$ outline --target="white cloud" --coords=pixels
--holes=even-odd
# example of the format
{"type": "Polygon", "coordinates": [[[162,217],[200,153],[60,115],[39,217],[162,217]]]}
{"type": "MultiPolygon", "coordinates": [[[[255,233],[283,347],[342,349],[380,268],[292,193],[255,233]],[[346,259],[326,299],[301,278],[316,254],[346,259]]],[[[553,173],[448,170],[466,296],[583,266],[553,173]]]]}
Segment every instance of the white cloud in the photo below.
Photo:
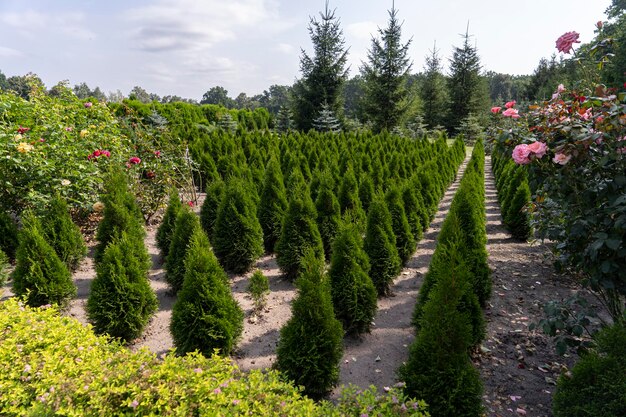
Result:
{"type": "Polygon", "coordinates": [[[5,57],[9,58],[14,57],[18,57],[23,56],[23,53],[15,49],[6,47],[0,46],[0,57],[5,57]]]}
{"type": "Polygon", "coordinates": [[[71,38],[84,40],[92,38],[96,36],[93,32],[87,29],[85,23],[85,14],[76,12],[64,13],[44,13],[32,10],[28,10],[18,13],[14,12],[0,13],[0,22],[16,29],[21,34],[28,37],[32,37],[41,36],[42,32],[54,32],[61,33],[71,38]]]}
{"type": "Polygon", "coordinates": [[[293,54],[296,50],[296,49],[293,45],[286,43],[280,43],[276,46],[276,50],[280,52],[288,55],[293,54]]]}
{"type": "Polygon", "coordinates": [[[346,26],[346,34],[351,36],[356,39],[363,40],[371,40],[372,36],[376,36],[378,31],[378,26],[375,22],[371,21],[364,21],[350,24],[346,26]]]}

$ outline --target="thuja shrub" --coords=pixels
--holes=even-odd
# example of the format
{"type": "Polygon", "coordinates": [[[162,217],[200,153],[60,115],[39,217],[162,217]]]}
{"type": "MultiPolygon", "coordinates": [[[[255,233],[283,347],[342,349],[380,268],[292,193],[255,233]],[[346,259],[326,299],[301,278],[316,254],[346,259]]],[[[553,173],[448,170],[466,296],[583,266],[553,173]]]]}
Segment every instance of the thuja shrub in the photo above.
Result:
{"type": "Polygon", "coordinates": [[[206,188],[206,194],[205,199],[201,207],[200,216],[201,226],[209,238],[210,242],[213,239],[218,209],[225,192],[225,183],[220,179],[216,179],[216,180],[208,184],[206,188]]]}
{"type": "Polygon", "coordinates": [[[402,199],[408,223],[411,229],[411,232],[416,243],[422,239],[423,233],[429,225],[423,221],[423,213],[425,213],[422,200],[418,200],[417,191],[412,186],[410,182],[404,184],[401,190],[402,194],[402,199]]]}
{"type": "Polygon", "coordinates": [[[229,355],[235,347],[243,329],[243,312],[232,295],[226,274],[219,264],[211,250],[209,240],[201,228],[195,228],[185,259],[185,274],[183,284],[173,308],[172,317],[170,326],[177,354],[182,355],[196,350],[208,357],[217,349],[221,355],[229,355]]]}
{"type": "Polygon", "coordinates": [[[212,243],[214,251],[221,264],[226,270],[236,273],[242,273],[248,271],[263,253],[263,231],[256,214],[256,207],[251,192],[248,188],[249,184],[237,179],[231,179],[228,183],[222,201],[219,205],[212,243]]]}
{"type": "Polygon", "coordinates": [[[315,204],[317,215],[317,223],[323,244],[325,257],[329,260],[331,259],[331,251],[333,243],[341,222],[341,214],[339,202],[334,193],[332,187],[332,178],[330,174],[325,172],[322,176],[315,204]]]}
{"type": "Polygon", "coordinates": [[[371,279],[368,274],[370,266],[368,258],[363,248],[363,241],[356,225],[344,222],[333,244],[333,253],[329,273],[332,299],[335,315],[342,324],[345,332],[349,334],[357,334],[369,332],[372,322],[377,310],[377,292],[371,279]]]}
{"type": "Polygon", "coordinates": [[[370,263],[370,269],[369,274],[375,286],[379,296],[388,295],[394,278],[399,274],[401,267],[401,262],[396,245],[395,235],[393,234],[391,215],[386,204],[382,198],[377,198],[372,203],[368,214],[364,248],[370,263]]]}
{"type": "Polygon", "coordinates": [[[56,195],[52,200],[42,219],[42,229],[44,236],[53,248],[59,257],[66,265],[70,271],[75,270],[88,251],[85,244],[79,227],[72,221],[66,201],[61,196],[56,195]]]}
{"type": "Polygon", "coordinates": [[[553,412],[556,417],[581,417],[585,416],[604,417],[626,416],[626,328],[624,322],[618,322],[602,330],[595,335],[596,348],[582,356],[572,369],[571,375],[563,375],[559,378],[553,401],[553,412]]]}
{"type": "Polygon", "coordinates": [[[5,252],[0,249],[0,287],[4,286],[6,283],[8,279],[9,275],[9,259],[5,252]]]}
{"type": "Polygon", "coordinates": [[[292,317],[281,330],[277,351],[276,368],[297,386],[302,386],[304,394],[315,399],[320,399],[336,385],[339,377],[339,364],[343,351],[343,331],[341,323],[335,318],[328,280],[324,272],[324,263],[314,251],[308,249],[302,260],[301,274],[296,282],[298,294],[292,305],[292,317]]]}
{"type": "Polygon", "coordinates": [[[511,200],[507,211],[504,217],[504,222],[506,226],[511,233],[513,237],[521,240],[525,240],[529,238],[532,231],[530,221],[530,214],[527,209],[531,199],[531,192],[527,181],[523,181],[516,190],[511,200]]]}
{"type": "Polygon", "coordinates": [[[301,271],[301,263],[304,255],[308,250],[312,250],[317,258],[324,261],[324,248],[320,233],[316,222],[317,214],[314,205],[307,193],[302,193],[295,196],[290,200],[289,205],[281,230],[281,236],[276,246],[276,260],[282,272],[288,279],[293,280],[298,277],[301,271]]]}
{"type": "Polygon", "coordinates": [[[160,252],[163,259],[166,259],[168,254],[177,216],[182,204],[177,188],[172,188],[169,195],[169,201],[165,212],[156,234],[156,244],[160,252]]]}
{"type": "Polygon", "coordinates": [[[11,260],[15,259],[15,255],[18,245],[18,228],[16,223],[10,215],[0,207],[0,249],[4,251],[11,260]]]}
{"type": "Polygon", "coordinates": [[[274,252],[274,247],[279,238],[283,219],[288,206],[282,173],[280,169],[280,165],[276,159],[272,157],[267,165],[264,176],[260,202],[257,215],[263,232],[263,240],[265,251],[269,253],[274,252]]]}
{"type": "Polygon", "coordinates": [[[369,209],[371,203],[374,198],[375,192],[374,184],[370,175],[365,173],[362,173],[360,178],[358,194],[363,210],[367,213],[369,209]]]}
{"type": "Polygon", "coordinates": [[[148,322],[157,309],[158,304],[156,296],[148,281],[148,270],[141,254],[137,252],[136,242],[123,231],[120,238],[113,241],[107,246],[103,257],[96,269],[97,274],[92,284],[86,307],[88,319],[92,324],[95,332],[99,334],[106,334],[124,342],[128,342],[140,336],[148,322]]]}
{"type": "Polygon", "coordinates": [[[392,229],[396,239],[396,246],[398,253],[403,264],[407,262],[413,254],[415,250],[416,244],[412,229],[408,222],[401,193],[399,187],[390,187],[385,196],[385,201],[391,216],[392,224],[392,229]]]}
{"type": "Polygon", "coordinates": [[[44,236],[40,222],[31,212],[25,212],[23,216],[23,226],[19,233],[19,244],[16,255],[16,267],[13,274],[13,291],[17,296],[25,298],[27,304],[31,306],[39,306],[49,304],[57,304],[61,306],[66,306],[70,299],[76,295],[76,288],[73,284],[69,270],[57,255],[44,236]]]}
{"type": "Polygon", "coordinates": [[[269,283],[268,279],[261,270],[257,269],[250,277],[248,286],[247,290],[251,297],[253,301],[255,310],[257,311],[261,310],[265,306],[266,298],[270,291],[269,283]]]}
{"type": "Polygon", "coordinates": [[[185,274],[185,260],[192,236],[200,227],[198,216],[187,207],[183,206],[179,211],[177,216],[165,265],[166,275],[166,280],[174,293],[178,292],[182,287],[185,274]]]}
{"type": "MultiPolygon", "coordinates": [[[[399,370],[400,379],[406,384],[405,392],[408,396],[424,399],[429,405],[429,412],[434,416],[450,417],[463,416],[481,416],[483,411],[482,404],[482,386],[478,371],[473,367],[469,354],[472,337],[472,331],[470,321],[466,313],[459,308],[464,293],[472,291],[463,277],[459,276],[457,268],[451,266],[445,274],[441,274],[438,281],[433,288],[429,299],[425,306],[416,338],[410,348],[409,359],[399,370]]],[[[445,249],[451,257],[458,257],[453,246],[445,249]]]]}

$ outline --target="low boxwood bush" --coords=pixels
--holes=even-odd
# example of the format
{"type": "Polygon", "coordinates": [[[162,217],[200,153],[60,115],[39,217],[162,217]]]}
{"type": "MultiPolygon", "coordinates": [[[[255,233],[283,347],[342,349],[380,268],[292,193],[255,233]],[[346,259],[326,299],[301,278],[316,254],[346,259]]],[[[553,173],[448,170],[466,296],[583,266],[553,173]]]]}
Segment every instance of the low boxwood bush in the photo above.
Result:
{"type": "Polygon", "coordinates": [[[208,358],[196,353],[183,356],[168,355],[161,359],[146,350],[133,352],[103,336],[95,336],[91,330],[74,319],[62,316],[54,309],[33,309],[12,298],[0,304],[0,375],[0,392],[11,394],[0,396],[0,414],[9,417],[29,415],[84,416],[190,416],[239,415],[335,417],[369,415],[426,417],[424,402],[409,400],[395,388],[382,395],[371,389],[361,392],[354,387],[347,388],[336,406],[326,402],[316,403],[300,394],[294,386],[284,382],[279,373],[271,370],[240,372],[229,359],[214,355],[208,358]]]}

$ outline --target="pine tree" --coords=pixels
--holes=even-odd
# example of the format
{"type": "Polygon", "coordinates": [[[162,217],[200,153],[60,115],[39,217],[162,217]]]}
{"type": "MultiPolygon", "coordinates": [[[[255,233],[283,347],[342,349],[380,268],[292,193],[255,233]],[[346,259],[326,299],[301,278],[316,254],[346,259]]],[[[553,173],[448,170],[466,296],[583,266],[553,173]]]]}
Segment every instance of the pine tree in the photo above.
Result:
{"type": "Polygon", "coordinates": [[[324,247],[325,259],[331,259],[331,249],[341,221],[341,215],[340,206],[332,188],[333,183],[332,176],[327,172],[323,172],[315,205],[317,213],[317,224],[324,247]]]}
{"type": "Polygon", "coordinates": [[[177,215],[182,206],[182,203],[177,189],[173,188],[170,192],[169,201],[161,223],[157,231],[156,238],[156,243],[163,259],[166,259],[169,249],[177,215]]]}
{"type": "Polygon", "coordinates": [[[205,199],[202,205],[200,213],[200,218],[201,226],[211,241],[212,239],[213,241],[215,225],[217,217],[217,212],[225,191],[225,184],[220,178],[207,185],[205,199]]]}
{"type": "Polygon", "coordinates": [[[313,127],[313,119],[324,103],[328,105],[330,110],[341,119],[341,95],[342,87],[347,77],[348,68],[346,68],[348,52],[345,48],[345,43],[339,21],[335,16],[335,11],[330,10],[326,0],[325,11],[320,16],[320,21],[312,17],[308,28],[313,44],[314,54],[311,58],[303,49],[300,64],[302,78],[296,82],[292,90],[294,105],[294,117],[297,128],[301,130],[307,131],[313,127]]]}
{"type": "Polygon", "coordinates": [[[213,247],[215,254],[224,268],[235,273],[242,273],[248,271],[263,253],[263,231],[256,214],[257,210],[254,200],[249,189],[249,184],[237,179],[231,179],[226,186],[225,194],[219,206],[214,230],[213,247]]]}
{"type": "Polygon", "coordinates": [[[440,58],[435,44],[434,48],[430,51],[430,55],[425,57],[424,78],[420,92],[424,122],[430,129],[434,129],[438,126],[444,125],[447,119],[448,103],[448,93],[445,76],[444,76],[440,58]]]}
{"type": "Polygon", "coordinates": [[[387,192],[385,198],[387,206],[391,216],[392,224],[392,229],[396,239],[396,246],[398,250],[398,254],[403,264],[407,262],[413,254],[415,250],[416,244],[411,227],[408,222],[401,193],[398,187],[391,187],[387,192]]]}
{"type": "Polygon", "coordinates": [[[321,106],[318,115],[312,122],[312,127],[316,130],[322,132],[326,132],[339,133],[341,130],[341,124],[339,120],[335,117],[334,113],[328,104],[325,101],[321,106]]]}
{"type": "Polygon", "coordinates": [[[400,271],[401,267],[401,260],[397,250],[395,236],[393,232],[391,215],[383,199],[378,198],[371,203],[367,219],[367,227],[364,245],[364,249],[370,261],[370,270],[369,274],[375,286],[379,296],[389,295],[391,284],[400,271]]]}
{"type": "Polygon", "coordinates": [[[57,194],[52,200],[44,218],[42,222],[42,229],[44,236],[48,242],[53,248],[59,257],[66,265],[70,271],[75,270],[87,252],[87,248],[84,241],[79,227],[73,222],[69,212],[67,204],[63,198],[57,194]]]}
{"type": "Polygon", "coordinates": [[[449,91],[450,93],[450,105],[446,127],[453,132],[470,113],[479,114],[483,111],[484,103],[481,102],[481,85],[482,81],[480,77],[481,66],[479,57],[476,48],[470,44],[470,36],[468,31],[465,32],[463,47],[455,47],[450,65],[449,91]]]}
{"type": "Polygon", "coordinates": [[[137,248],[133,239],[123,231],[120,238],[112,241],[107,247],[101,261],[97,266],[97,275],[93,282],[86,307],[89,320],[92,324],[95,332],[101,334],[105,333],[115,338],[128,342],[140,336],[148,322],[158,307],[157,299],[148,281],[148,269],[142,259],[141,253],[137,253],[137,248]]]}
{"type": "Polygon", "coordinates": [[[273,156],[269,161],[265,170],[260,202],[257,215],[263,232],[264,247],[266,252],[270,253],[274,251],[274,246],[279,238],[283,219],[288,206],[285,188],[283,181],[283,176],[278,162],[273,156]]]}
{"type": "Polygon", "coordinates": [[[379,132],[384,130],[391,131],[399,125],[410,105],[409,94],[406,84],[410,69],[412,65],[408,53],[411,40],[403,45],[401,41],[401,25],[397,18],[397,11],[393,5],[389,12],[389,21],[386,29],[378,29],[380,39],[372,38],[372,47],[368,51],[368,62],[363,64],[361,72],[365,80],[365,100],[364,105],[367,116],[373,123],[373,130],[379,132]]]}
{"type": "Polygon", "coordinates": [[[185,273],[185,266],[184,261],[190,244],[190,240],[196,229],[201,227],[199,223],[198,216],[187,207],[183,206],[179,211],[176,220],[165,264],[166,276],[166,280],[175,294],[182,288],[185,273]]]}
{"type": "Polygon", "coordinates": [[[457,129],[459,135],[462,135],[465,144],[469,146],[473,146],[476,141],[480,139],[484,132],[484,129],[481,125],[477,117],[470,112],[461,122],[457,129]]]}
{"type": "Polygon", "coordinates": [[[344,222],[333,245],[333,253],[329,273],[331,285],[331,292],[335,315],[342,323],[345,331],[349,334],[357,334],[369,332],[372,322],[377,310],[377,293],[373,283],[368,274],[370,268],[368,258],[363,248],[363,242],[358,229],[355,225],[344,222]]]}
{"type": "Polygon", "coordinates": [[[23,217],[23,226],[18,235],[19,244],[16,254],[16,267],[13,274],[13,292],[20,297],[26,297],[26,304],[34,307],[53,303],[64,307],[72,297],[76,296],[76,288],[73,283],[68,269],[44,237],[40,221],[31,212],[24,212],[23,217]]]}
{"type": "Polygon", "coordinates": [[[278,112],[276,119],[276,131],[282,133],[288,132],[292,129],[294,124],[291,113],[289,109],[283,106],[281,106],[278,112]]]}
{"type": "Polygon", "coordinates": [[[213,349],[219,349],[221,355],[229,355],[232,351],[243,330],[243,312],[233,297],[228,282],[228,277],[219,264],[211,249],[207,236],[200,228],[196,228],[190,241],[189,248],[185,257],[185,275],[182,287],[173,308],[170,327],[177,354],[182,355],[196,350],[208,357],[213,354],[213,349]]]}
{"type": "Polygon", "coordinates": [[[289,206],[281,229],[281,235],[276,245],[276,259],[279,266],[282,271],[287,278],[293,280],[300,274],[302,258],[308,250],[312,250],[316,257],[323,261],[324,257],[324,249],[321,237],[316,221],[317,217],[317,213],[308,193],[296,193],[289,202],[289,206]]]}
{"type": "Polygon", "coordinates": [[[292,317],[281,330],[277,351],[276,367],[297,386],[303,386],[306,395],[315,399],[319,399],[329,392],[339,379],[339,364],[343,351],[343,332],[341,323],[335,319],[328,281],[324,271],[324,262],[317,254],[309,250],[303,256],[300,276],[296,282],[298,289],[298,296],[292,303],[292,317]]]}
{"type": "Polygon", "coordinates": [[[231,134],[234,134],[237,130],[238,124],[237,122],[229,112],[226,112],[219,118],[218,125],[222,130],[231,134]]]}

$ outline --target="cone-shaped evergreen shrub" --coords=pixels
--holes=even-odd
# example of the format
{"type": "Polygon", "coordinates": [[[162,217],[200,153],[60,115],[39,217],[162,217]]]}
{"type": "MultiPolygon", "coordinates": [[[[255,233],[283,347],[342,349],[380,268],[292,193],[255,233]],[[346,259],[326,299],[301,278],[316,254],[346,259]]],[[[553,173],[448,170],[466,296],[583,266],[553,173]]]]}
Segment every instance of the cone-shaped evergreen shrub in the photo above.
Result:
{"type": "Polygon", "coordinates": [[[200,219],[201,225],[208,237],[211,242],[214,237],[214,233],[218,209],[224,195],[226,186],[224,182],[220,179],[217,179],[206,186],[206,195],[200,211],[200,219]]]}
{"type": "Polygon", "coordinates": [[[187,207],[184,206],[179,209],[165,265],[166,273],[166,280],[175,294],[182,288],[185,273],[185,259],[189,246],[191,238],[195,231],[201,227],[199,223],[198,216],[187,207]]]}
{"type": "Polygon", "coordinates": [[[279,238],[283,219],[288,205],[282,174],[280,168],[280,164],[273,157],[268,163],[264,176],[260,204],[258,208],[258,216],[259,222],[263,231],[263,240],[265,251],[269,253],[274,252],[274,247],[279,238]]]}
{"type": "Polygon", "coordinates": [[[370,270],[369,274],[375,286],[379,296],[387,295],[390,291],[391,284],[400,271],[401,267],[401,260],[398,253],[392,226],[391,216],[385,202],[381,198],[377,198],[372,203],[368,215],[364,249],[370,261],[370,270]]]}
{"type": "Polygon", "coordinates": [[[176,349],[177,354],[182,355],[197,350],[208,357],[212,355],[214,349],[219,349],[221,355],[229,355],[232,351],[241,334],[243,327],[243,312],[233,297],[228,282],[228,278],[210,248],[209,240],[200,228],[195,228],[185,259],[185,275],[183,285],[173,309],[170,327],[176,349]]]}
{"type": "Polygon", "coordinates": [[[250,278],[247,290],[252,298],[254,303],[254,307],[257,311],[263,308],[267,294],[270,292],[269,282],[267,277],[263,274],[261,270],[257,269],[250,278]]]}
{"type": "Polygon", "coordinates": [[[305,194],[309,195],[310,199],[309,191],[303,175],[299,168],[294,168],[288,176],[288,180],[286,181],[285,186],[286,190],[289,190],[288,201],[290,201],[294,198],[303,196],[305,194]]]}
{"type": "Polygon", "coordinates": [[[347,170],[343,175],[338,195],[338,199],[342,216],[347,212],[351,212],[351,215],[360,226],[365,224],[366,220],[366,214],[362,208],[359,196],[359,187],[353,170],[350,165],[347,170]]]}
{"type": "Polygon", "coordinates": [[[15,256],[18,245],[18,229],[16,224],[12,217],[0,207],[0,250],[3,250],[10,260],[15,259],[15,256]]]}
{"type": "Polygon", "coordinates": [[[367,213],[369,209],[371,203],[374,198],[375,192],[374,185],[372,179],[370,175],[363,173],[365,174],[361,174],[361,179],[359,185],[359,190],[358,194],[363,210],[367,213]]]}
{"type": "MultiPolygon", "coordinates": [[[[458,269],[451,267],[446,273],[442,273],[439,280],[433,289],[429,300],[424,307],[423,315],[420,321],[420,329],[411,347],[408,362],[399,369],[400,379],[406,384],[405,391],[408,396],[422,399],[428,403],[430,415],[445,417],[470,416],[478,417],[482,415],[482,386],[478,372],[473,366],[468,353],[471,344],[472,334],[470,321],[466,313],[459,308],[464,292],[472,292],[465,280],[457,274],[458,269]]],[[[456,248],[448,248],[452,253],[456,248]]]]}
{"type": "Polygon", "coordinates": [[[105,333],[124,342],[128,342],[140,336],[148,322],[156,310],[158,305],[157,299],[148,281],[148,270],[142,259],[142,254],[137,252],[136,241],[123,232],[120,238],[113,241],[108,245],[101,262],[97,266],[97,274],[92,284],[86,308],[88,317],[94,328],[95,332],[101,334],[105,333]]]}
{"type": "Polygon", "coordinates": [[[307,193],[301,193],[290,199],[288,210],[284,219],[281,231],[281,236],[276,246],[277,262],[284,275],[290,280],[294,280],[300,273],[302,258],[309,248],[323,263],[324,257],[324,251],[323,244],[319,230],[316,223],[317,215],[314,205],[307,193]]]}
{"type": "MultiPolygon", "coordinates": [[[[0,249],[0,287],[4,286],[6,283],[8,279],[9,275],[8,266],[9,268],[9,259],[5,252],[0,249]]],[[[1,294],[1,289],[0,292],[1,294]]]]}
{"type": "Polygon", "coordinates": [[[406,215],[413,236],[416,243],[422,239],[424,230],[427,228],[427,224],[422,224],[423,220],[423,211],[425,212],[422,202],[416,196],[417,192],[411,182],[407,182],[402,189],[402,197],[406,215]]]}
{"type": "Polygon", "coordinates": [[[242,273],[248,271],[263,253],[263,232],[256,214],[257,210],[249,189],[249,184],[240,180],[232,179],[227,184],[224,196],[219,207],[214,231],[213,248],[216,255],[224,269],[237,273],[242,273]]]}
{"type": "Polygon", "coordinates": [[[373,283],[368,274],[369,270],[369,262],[366,254],[363,249],[363,242],[358,229],[355,225],[344,222],[333,244],[333,254],[329,274],[331,286],[331,292],[335,315],[341,322],[346,333],[357,334],[369,332],[372,322],[377,310],[377,293],[373,283]]]}
{"type": "Polygon", "coordinates": [[[325,257],[327,259],[331,259],[331,250],[333,242],[338,231],[341,220],[340,206],[332,188],[332,178],[329,173],[324,173],[319,187],[317,199],[315,203],[317,214],[317,223],[323,244],[325,257]]]}
{"type": "Polygon", "coordinates": [[[529,238],[531,233],[530,220],[530,215],[525,208],[530,201],[531,195],[530,189],[527,181],[522,181],[522,182],[517,189],[513,197],[510,201],[509,208],[504,217],[504,221],[507,227],[513,236],[518,239],[525,240],[529,238]]]}
{"type": "Polygon", "coordinates": [[[113,240],[121,237],[121,232],[126,232],[129,237],[135,240],[138,248],[144,248],[144,262],[150,265],[150,259],[144,245],[143,240],[145,236],[145,231],[143,227],[143,218],[139,207],[133,195],[129,192],[128,187],[127,180],[124,173],[120,171],[114,171],[108,175],[105,181],[106,186],[103,201],[105,205],[103,218],[99,224],[96,236],[98,243],[96,247],[94,256],[96,263],[101,260],[107,245],[113,240]]]}
{"type": "Polygon", "coordinates": [[[42,228],[44,236],[53,248],[59,257],[66,265],[70,271],[75,270],[87,252],[87,248],[85,244],[79,227],[74,224],[70,215],[67,204],[63,198],[58,195],[53,198],[45,216],[42,221],[42,228]]]}
{"type": "Polygon", "coordinates": [[[70,299],[76,295],[76,288],[72,282],[70,272],[43,235],[42,227],[38,219],[31,213],[26,212],[23,217],[23,227],[19,233],[19,244],[16,254],[16,267],[13,274],[13,291],[17,296],[26,297],[27,304],[31,306],[39,306],[47,304],[57,304],[64,307],[70,299]]]}
{"type": "Polygon", "coordinates": [[[163,259],[166,259],[168,254],[172,236],[175,226],[176,219],[179,211],[182,206],[182,203],[177,189],[173,188],[170,192],[168,205],[165,212],[161,223],[157,231],[156,238],[156,243],[163,259]]]}
{"type": "Polygon", "coordinates": [[[386,203],[392,219],[392,227],[396,240],[396,246],[398,250],[398,254],[403,264],[407,262],[415,251],[416,245],[412,230],[408,222],[404,207],[401,193],[398,187],[390,187],[385,196],[386,203]]]}
{"type": "Polygon", "coordinates": [[[335,386],[339,377],[339,362],[342,356],[343,347],[342,343],[343,331],[341,324],[334,316],[328,281],[324,273],[324,264],[318,254],[310,250],[303,256],[302,273],[296,282],[299,294],[292,304],[292,317],[281,330],[277,351],[276,367],[290,380],[298,386],[303,386],[305,395],[315,399],[321,398],[335,386]]]}

